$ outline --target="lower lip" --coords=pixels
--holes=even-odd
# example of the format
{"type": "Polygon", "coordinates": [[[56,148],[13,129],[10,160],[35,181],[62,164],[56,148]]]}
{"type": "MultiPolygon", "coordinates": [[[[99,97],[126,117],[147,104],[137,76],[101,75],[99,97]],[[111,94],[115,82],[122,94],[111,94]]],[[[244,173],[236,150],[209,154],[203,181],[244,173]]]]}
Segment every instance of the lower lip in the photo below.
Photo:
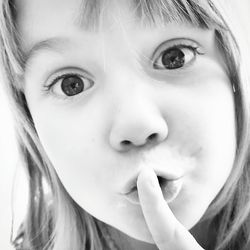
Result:
{"type": "MultiPolygon", "coordinates": [[[[178,195],[182,187],[182,179],[176,179],[178,180],[165,181],[167,182],[159,186],[161,186],[162,193],[165,200],[168,203],[172,202],[178,195]]],[[[125,195],[125,198],[130,202],[133,204],[139,205],[140,204],[139,197],[137,189],[125,195]]]]}

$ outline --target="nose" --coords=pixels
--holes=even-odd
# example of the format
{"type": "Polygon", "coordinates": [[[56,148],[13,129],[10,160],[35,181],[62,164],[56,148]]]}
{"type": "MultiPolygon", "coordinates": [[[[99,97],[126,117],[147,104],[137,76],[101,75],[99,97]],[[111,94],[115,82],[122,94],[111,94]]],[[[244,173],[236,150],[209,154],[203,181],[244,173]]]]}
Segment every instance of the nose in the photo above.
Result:
{"type": "Polygon", "coordinates": [[[153,146],[158,144],[164,141],[168,134],[168,128],[167,123],[157,106],[147,100],[142,101],[134,98],[134,100],[131,99],[126,101],[122,104],[114,117],[109,137],[110,144],[115,150],[120,151],[127,151],[136,148],[148,146],[153,146]]]}

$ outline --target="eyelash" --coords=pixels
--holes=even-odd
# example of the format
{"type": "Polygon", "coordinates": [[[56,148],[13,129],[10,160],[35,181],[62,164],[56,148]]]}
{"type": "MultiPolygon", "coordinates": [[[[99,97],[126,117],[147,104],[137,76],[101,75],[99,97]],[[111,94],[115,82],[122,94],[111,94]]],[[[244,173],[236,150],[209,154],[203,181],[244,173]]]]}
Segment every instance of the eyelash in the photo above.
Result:
{"type": "MultiPolygon", "coordinates": [[[[164,42],[158,46],[153,55],[153,61],[152,59],[153,68],[156,70],[171,72],[180,72],[180,70],[184,70],[193,63],[196,58],[197,55],[202,55],[206,54],[202,51],[199,51],[199,49],[202,49],[200,45],[192,40],[179,38],[181,39],[175,39],[164,42]],[[190,50],[194,57],[188,62],[183,65],[183,66],[171,69],[169,69],[165,67],[159,67],[159,64],[157,64],[157,61],[161,59],[165,52],[170,51],[173,49],[178,49],[182,51],[185,49],[190,50]]],[[[74,70],[73,70],[66,73],[59,74],[48,81],[50,82],[50,83],[43,86],[43,90],[46,94],[51,93],[59,99],[66,100],[74,100],[74,99],[79,97],[82,93],[86,91],[87,90],[83,90],[81,93],[74,95],[69,95],[71,96],[64,94],[60,95],[53,92],[53,86],[56,86],[60,80],[63,80],[71,76],[75,76],[79,78],[84,79],[83,82],[89,81],[87,82],[91,84],[91,88],[94,83],[94,81],[90,79],[92,77],[88,77],[83,74],[79,73],[74,70]]],[[[61,88],[61,83],[60,86],[61,88]]]]}
{"type": "Polygon", "coordinates": [[[192,40],[183,38],[180,38],[176,39],[170,40],[159,45],[153,55],[153,61],[152,59],[153,68],[157,70],[172,71],[177,71],[184,70],[193,63],[196,58],[197,55],[202,55],[206,54],[202,51],[198,51],[203,49],[202,48],[199,44],[192,40]],[[194,58],[189,62],[184,64],[183,67],[171,69],[164,68],[163,66],[161,69],[157,63],[158,60],[161,59],[165,52],[172,50],[173,49],[178,49],[182,51],[182,50],[186,49],[190,50],[193,54],[194,58]]]}
{"type": "MultiPolygon", "coordinates": [[[[83,91],[80,93],[75,95],[69,96],[65,94],[59,95],[54,93],[53,91],[53,87],[57,85],[60,80],[62,81],[63,80],[68,77],[73,76],[75,76],[79,78],[84,79],[83,81],[85,82],[86,81],[92,82],[91,85],[95,84],[93,80],[90,80],[90,78],[83,75],[75,72],[69,71],[69,72],[61,74],[58,75],[49,80],[49,84],[44,85],[42,90],[45,94],[49,94],[50,93],[57,98],[63,100],[69,100],[67,99],[73,100],[77,98],[84,92],[88,90],[88,89],[83,91]]],[[[60,86],[61,88],[61,85],[60,86]]]]}

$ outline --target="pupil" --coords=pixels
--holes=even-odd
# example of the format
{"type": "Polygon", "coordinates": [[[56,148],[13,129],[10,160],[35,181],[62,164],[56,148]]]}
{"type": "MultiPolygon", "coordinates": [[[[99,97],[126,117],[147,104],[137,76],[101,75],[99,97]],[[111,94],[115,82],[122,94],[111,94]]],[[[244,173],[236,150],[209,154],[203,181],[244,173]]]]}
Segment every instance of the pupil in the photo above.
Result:
{"type": "Polygon", "coordinates": [[[81,78],[77,76],[68,76],[63,79],[61,86],[62,91],[67,95],[70,96],[76,95],[82,92],[84,88],[84,84],[81,78]]]}
{"type": "Polygon", "coordinates": [[[163,64],[165,68],[170,69],[174,69],[178,68],[183,67],[183,66],[185,62],[185,55],[181,50],[176,48],[172,48],[164,52],[162,56],[162,64],[163,64]]]}

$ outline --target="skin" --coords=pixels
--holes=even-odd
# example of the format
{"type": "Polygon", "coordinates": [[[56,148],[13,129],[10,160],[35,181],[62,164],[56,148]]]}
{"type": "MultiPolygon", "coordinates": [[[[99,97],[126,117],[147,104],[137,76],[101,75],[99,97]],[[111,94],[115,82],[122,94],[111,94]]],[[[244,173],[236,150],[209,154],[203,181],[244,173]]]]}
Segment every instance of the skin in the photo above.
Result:
{"type": "Polygon", "coordinates": [[[233,166],[236,145],[235,132],[235,118],[233,96],[230,82],[225,72],[225,66],[217,48],[213,30],[203,30],[187,25],[170,23],[156,27],[142,26],[135,18],[128,2],[122,1],[110,2],[108,7],[103,13],[102,25],[97,32],[85,30],[74,22],[79,9],[80,0],[22,0],[17,2],[18,14],[18,28],[21,34],[23,51],[29,55],[23,79],[24,92],[41,142],[66,189],[76,202],[91,214],[111,226],[122,237],[126,240],[127,249],[202,249],[187,230],[195,226],[225,183],[233,166]],[[192,59],[181,68],[172,70],[154,68],[152,62],[158,61],[162,51],[170,47],[174,38],[176,44],[196,45],[201,53],[196,54],[188,49],[183,50],[187,59],[192,59]],[[82,75],[88,89],[73,97],[65,97],[58,80],[48,92],[45,88],[58,76],[66,73],[82,75]],[[181,176],[183,184],[177,197],[168,204],[163,197],[155,175],[161,171],[181,176]],[[132,177],[136,177],[140,204],[132,204],[123,196],[124,187],[132,177]],[[35,45],[39,42],[56,37],[64,38],[64,40],[45,47],[35,45]]]}

